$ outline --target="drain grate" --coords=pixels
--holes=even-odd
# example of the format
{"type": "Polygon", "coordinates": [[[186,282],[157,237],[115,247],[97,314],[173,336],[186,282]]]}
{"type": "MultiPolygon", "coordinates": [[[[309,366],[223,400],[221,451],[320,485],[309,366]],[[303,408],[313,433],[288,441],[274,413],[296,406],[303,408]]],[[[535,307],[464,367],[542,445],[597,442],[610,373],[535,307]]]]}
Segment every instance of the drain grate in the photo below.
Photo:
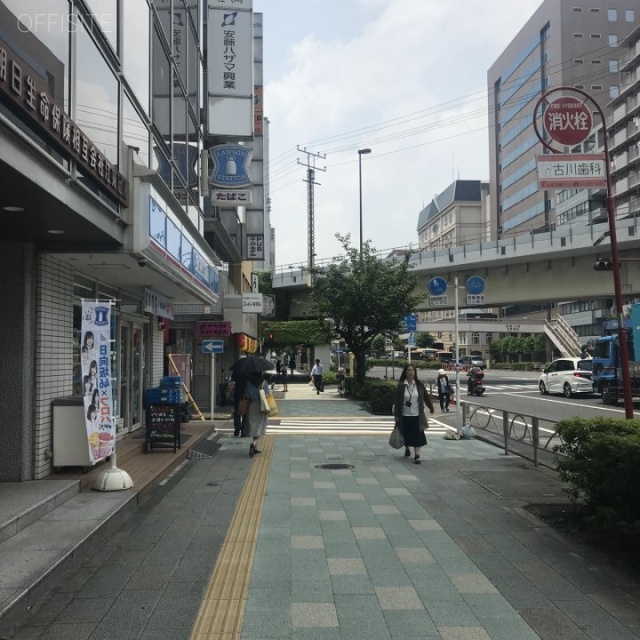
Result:
{"type": "Polygon", "coordinates": [[[188,450],[187,459],[192,460],[211,458],[220,447],[217,441],[210,441],[206,439],[200,441],[188,450]]]}
{"type": "Polygon", "coordinates": [[[315,468],[319,469],[338,470],[355,469],[354,465],[349,464],[345,463],[325,463],[323,464],[315,465],[315,468]]]}

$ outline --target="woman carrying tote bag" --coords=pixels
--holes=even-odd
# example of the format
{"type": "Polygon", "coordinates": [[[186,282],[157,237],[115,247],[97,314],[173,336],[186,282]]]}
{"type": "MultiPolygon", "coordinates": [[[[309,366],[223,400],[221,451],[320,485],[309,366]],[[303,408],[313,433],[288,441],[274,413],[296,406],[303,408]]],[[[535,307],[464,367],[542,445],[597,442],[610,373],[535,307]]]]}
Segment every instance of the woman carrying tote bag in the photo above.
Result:
{"type": "Polygon", "coordinates": [[[416,368],[411,364],[407,364],[404,368],[399,380],[396,390],[394,409],[395,422],[404,437],[405,452],[403,456],[407,458],[411,456],[410,447],[414,447],[414,464],[420,464],[420,448],[428,443],[424,432],[428,427],[425,408],[429,409],[430,413],[434,414],[434,407],[430,396],[424,384],[418,380],[416,368]]]}
{"type": "Polygon", "coordinates": [[[245,392],[249,399],[249,405],[247,414],[248,430],[252,440],[249,451],[249,455],[251,458],[256,454],[261,452],[260,446],[260,442],[266,431],[268,417],[268,413],[263,411],[260,399],[260,390],[267,395],[270,395],[269,385],[264,385],[264,377],[262,373],[254,373],[250,375],[245,392]]]}

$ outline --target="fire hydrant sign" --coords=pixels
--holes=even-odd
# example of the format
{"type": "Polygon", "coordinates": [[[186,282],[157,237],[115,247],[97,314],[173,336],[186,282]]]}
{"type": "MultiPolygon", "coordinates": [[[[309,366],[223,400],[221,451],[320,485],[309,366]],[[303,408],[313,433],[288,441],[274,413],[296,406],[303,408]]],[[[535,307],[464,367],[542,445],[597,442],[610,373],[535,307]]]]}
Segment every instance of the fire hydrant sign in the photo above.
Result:
{"type": "Polygon", "coordinates": [[[543,120],[545,129],[550,137],[561,145],[570,146],[578,145],[590,135],[593,123],[591,111],[585,103],[576,98],[564,96],[550,102],[545,109],[543,120]]]}
{"type": "Polygon", "coordinates": [[[572,189],[595,188],[607,188],[605,157],[603,153],[595,154],[563,154],[537,155],[538,185],[540,189],[572,189]]]}

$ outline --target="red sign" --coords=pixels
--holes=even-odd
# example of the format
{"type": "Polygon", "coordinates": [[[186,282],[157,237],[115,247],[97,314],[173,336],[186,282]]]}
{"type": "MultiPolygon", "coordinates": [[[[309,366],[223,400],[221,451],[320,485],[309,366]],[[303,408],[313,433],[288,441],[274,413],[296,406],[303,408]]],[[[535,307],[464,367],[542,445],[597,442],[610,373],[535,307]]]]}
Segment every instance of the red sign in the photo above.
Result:
{"type": "Polygon", "coordinates": [[[196,321],[195,332],[197,338],[223,337],[227,337],[231,335],[231,322],[225,321],[218,322],[208,321],[196,321]]]}
{"type": "Polygon", "coordinates": [[[562,145],[573,146],[581,143],[590,135],[592,128],[592,114],[588,107],[577,98],[563,96],[549,103],[544,112],[543,120],[545,129],[552,139],[562,145]]]}

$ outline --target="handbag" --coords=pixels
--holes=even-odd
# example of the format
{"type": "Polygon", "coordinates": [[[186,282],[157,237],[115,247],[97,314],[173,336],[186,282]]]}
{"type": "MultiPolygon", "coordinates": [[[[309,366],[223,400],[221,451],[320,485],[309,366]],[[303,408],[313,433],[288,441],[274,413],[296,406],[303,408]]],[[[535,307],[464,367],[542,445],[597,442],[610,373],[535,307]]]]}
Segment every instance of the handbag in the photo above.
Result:
{"type": "Polygon", "coordinates": [[[389,437],[389,444],[392,448],[397,449],[404,447],[404,438],[400,430],[397,425],[396,425],[391,433],[389,437]]]}
{"type": "Polygon", "coordinates": [[[247,414],[250,402],[249,396],[245,395],[239,400],[237,411],[239,416],[244,416],[247,414]]]}
{"type": "Polygon", "coordinates": [[[278,409],[276,401],[273,395],[274,394],[271,394],[267,395],[267,401],[269,405],[269,410],[268,414],[270,418],[277,415],[278,413],[278,409]]]}
{"type": "Polygon", "coordinates": [[[270,409],[265,390],[262,387],[259,391],[260,407],[261,412],[265,413],[269,413],[270,409]]]}

